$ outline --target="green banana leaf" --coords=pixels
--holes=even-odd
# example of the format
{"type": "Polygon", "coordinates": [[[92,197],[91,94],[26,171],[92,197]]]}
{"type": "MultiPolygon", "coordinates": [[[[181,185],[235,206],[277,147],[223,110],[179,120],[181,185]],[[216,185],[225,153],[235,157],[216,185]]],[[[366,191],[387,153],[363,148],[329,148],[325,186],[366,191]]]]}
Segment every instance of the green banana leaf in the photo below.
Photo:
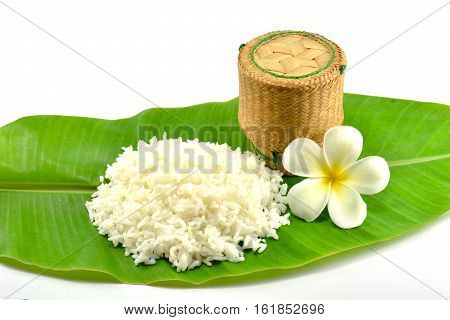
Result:
{"type": "MultiPolygon", "coordinates": [[[[94,279],[103,277],[99,272],[126,283],[145,283],[178,281],[199,284],[219,278],[246,275],[262,271],[295,268],[319,259],[358,247],[369,245],[396,237],[419,227],[447,212],[450,206],[450,155],[449,132],[450,109],[447,105],[347,94],[344,101],[345,123],[359,129],[364,137],[363,156],[380,155],[390,163],[391,180],[384,192],[364,198],[368,206],[368,217],[361,227],[350,230],[339,229],[330,221],[327,212],[310,224],[291,216],[291,225],[279,228],[279,240],[268,239],[268,249],[262,254],[246,253],[244,263],[220,262],[211,267],[203,266],[187,272],[177,273],[163,258],[153,266],[135,266],[132,258],[124,256],[123,248],[115,247],[90,224],[84,203],[91,197],[108,163],[112,163],[123,146],[136,145],[138,138],[146,138],[155,133],[160,136],[166,130],[170,136],[224,142],[247,149],[248,144],[237,124],[238,99],[220,103],[209,103],[185,108],[167,109],[150,109],[128,119],[111,120],[58,116],[37,116],[22,118],[0,129],[0,256],[45,270],[91,272],[94,279]]],[[[297,183],[300,178],[285,178],[289,186],[297,183]]]]}

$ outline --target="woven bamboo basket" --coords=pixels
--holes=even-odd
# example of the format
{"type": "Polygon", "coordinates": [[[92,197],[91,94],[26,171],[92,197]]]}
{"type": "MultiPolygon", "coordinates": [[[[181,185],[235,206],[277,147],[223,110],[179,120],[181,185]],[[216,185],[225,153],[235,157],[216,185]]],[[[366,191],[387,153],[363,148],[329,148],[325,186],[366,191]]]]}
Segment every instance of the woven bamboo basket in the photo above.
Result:
{"type": "Polygon", "coordinates": [[[326,131],[331,127],[342,124],[343,120],[343,83],[346,58],[340,47],[329,40],[317,34],[295,31],[280,31],[262,35],[241,46],[238,61],[240,90],[239,103],[239,124],[256,151],[262,155],[271,167],[284,171],[281,164],[282,152],[293,139],[306,136],[321,145],[326,131]]]}

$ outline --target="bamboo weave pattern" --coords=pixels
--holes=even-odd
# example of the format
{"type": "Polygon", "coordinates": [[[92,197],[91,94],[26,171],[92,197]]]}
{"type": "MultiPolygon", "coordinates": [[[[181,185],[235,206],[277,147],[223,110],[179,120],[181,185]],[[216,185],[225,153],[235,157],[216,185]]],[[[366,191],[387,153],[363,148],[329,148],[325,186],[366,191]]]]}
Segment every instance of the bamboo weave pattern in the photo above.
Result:
{"type": "Polygon", "coordinates": [[[276,38],[260,46],[255,52],[255,62],[262,67],[278,74],[296,76],[308,74],[313,72],[320,68],[325,67],[331,57],[330,50],[324,45],[306,36],[299,34],[288,34],[276,38]]]}

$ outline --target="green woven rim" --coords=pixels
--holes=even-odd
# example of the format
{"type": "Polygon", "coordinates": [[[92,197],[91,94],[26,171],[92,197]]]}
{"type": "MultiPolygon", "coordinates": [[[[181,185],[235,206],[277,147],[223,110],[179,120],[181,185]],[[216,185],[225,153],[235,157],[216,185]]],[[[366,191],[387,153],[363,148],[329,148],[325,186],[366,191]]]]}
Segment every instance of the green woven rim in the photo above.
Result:
{"type": "MultiPolygon", "coordinates": [[[[255,154],[259,155],[262,158],[267,161],[271,161],[277,166],[279,161],[278,153],[274,151],[272,151],[272,154],[273,158],[271,158],[262,153],[255,145],[251,143],[252,148],[255,154]]],[[[267,165],[270,169],[275,170],[279,169],[277,168],[278,167],[273,168],[267,165]]]]}
{"type": "Polygon", "coordinates": [[[328,42],[323,39],[322,38],[310,33],[301,31],[286,31],[282,32],[274,33],[266,37],[261,40],[252,48],[251,55],[251,61],[261,70],[274,76],[282,78],[295,79],[302,78],[306,78],[311,76],[317,74],[326,69],[331,65],[334,60],[335,56],[335,51],[332,45],[328,42]],[[299,34],[306,35],[312,38],[319,40],[323,44],[329,48],[330,48],[332,54],[331,55],[330,59],[327,64],[323,67],[316,70],[308,74],[297,76],[293,76],[281,75],[273,72],[267,69],[262,67],[255,61],[254,56],[255,51],[263,44],[275,37],[280,36],[286,34],[299,34]]]}

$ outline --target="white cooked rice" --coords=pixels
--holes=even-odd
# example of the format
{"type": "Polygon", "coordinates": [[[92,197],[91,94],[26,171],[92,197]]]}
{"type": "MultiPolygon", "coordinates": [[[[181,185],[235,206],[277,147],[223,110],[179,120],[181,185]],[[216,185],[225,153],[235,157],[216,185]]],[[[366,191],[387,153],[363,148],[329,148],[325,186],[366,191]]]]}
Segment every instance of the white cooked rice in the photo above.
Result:
{"type": "Polygon", "coordinates": [[[267,168],[261,158],[250,152],[242,153],[240,149],[233,150],[226,144],[203,143],[196,140],[184,142],[180,139],[151,139],[150,144],[139,143],[139,148],[152,148],[157,157],[151,161],[146,157],[146,172],[139,172],[139,151],[134,151],[132,147],[125,148],[113,164],[107,167],[105,177],[100,177],[101,183],[90,202],[86,203],[91,221],[98,229],[100,234],[107,235],[116,247],[120,243],[125,249],[125,255],[131,255],[136,264],[143,263],[150,265],[155,264],[157,259],[165,256],[178,271],[195,268],[203,263],[210,266],[213,260],[239,262],[244,260],[244,249],[250,249],[261,253],[267,248],[265,237],[278,238],[276,231],[280,226],[289,224],[288,214],[282,215],[286,210],[286,197],[287,185],[283,185],[281,173],[267,168]],[[186,169],[195,168],[188,173],[174,172],[177,166],[186,169]],[[208,168],[213,169],[214,173],[207,173],[201,169],[202,163],[208,168]],[[211,155],[211,151],[217,156],[215,161],[211,155]]]}

